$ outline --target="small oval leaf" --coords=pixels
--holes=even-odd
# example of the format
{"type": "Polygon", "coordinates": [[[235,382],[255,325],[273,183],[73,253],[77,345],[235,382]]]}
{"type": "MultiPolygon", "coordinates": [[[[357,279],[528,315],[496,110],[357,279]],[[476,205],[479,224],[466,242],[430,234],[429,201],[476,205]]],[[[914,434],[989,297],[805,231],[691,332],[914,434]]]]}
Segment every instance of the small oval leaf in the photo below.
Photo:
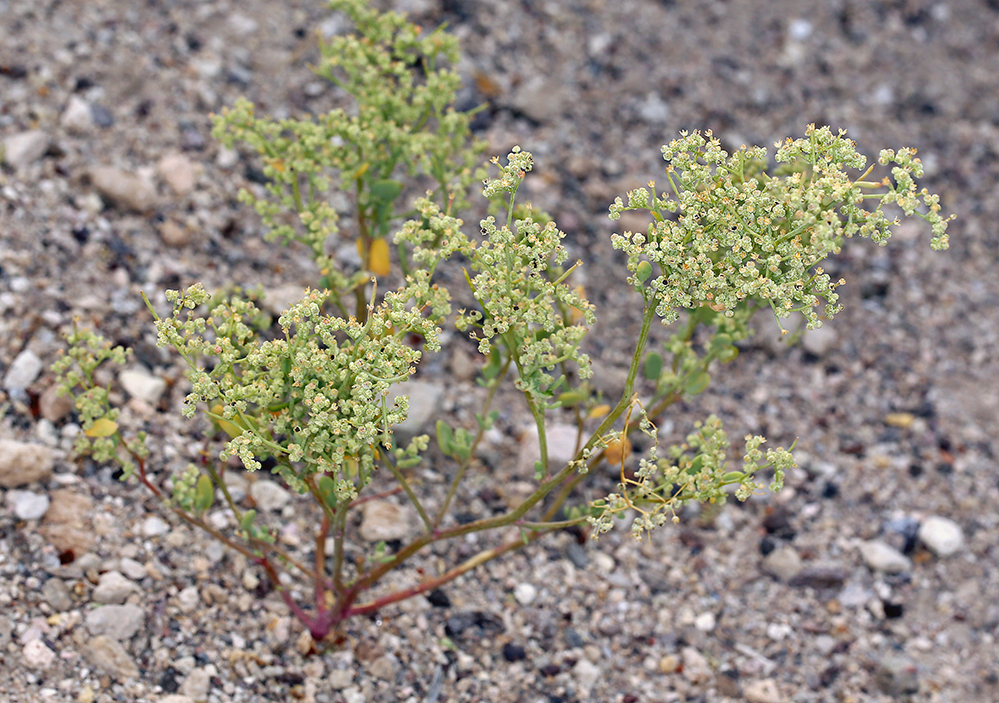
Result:
{"type": "Polygon", "coordinates": [[[93,438],[100,438],[112,436],[117,432],[118,424],[114,421],[106,417],[102,417],[94,421],[90,428],[84,431],[85,436],[93,438]]]}
{"type": "Polygon", "coordinates": [[[371,272],[377,276],[386,276],[389,274],[391,267],[388,243],[385,238],[379,238],[371,241],[369,261],[369,268],[371,272]]]}
{"type": "Polygon", "coordinates": [[[653,352],[646,356],[643,371],[645,378],[649,380],[657,380],[661,373],[663,366],[663,359],[661,355],[655,352],[653,352]]]}
{"type": "Polygon", "coordinates": [[[202,513],[206,511],[211,507],[214,497],[214,487],[210,478],[203,473],[199,478],[196,484],[194,506],[196,513],[202,513]]]}

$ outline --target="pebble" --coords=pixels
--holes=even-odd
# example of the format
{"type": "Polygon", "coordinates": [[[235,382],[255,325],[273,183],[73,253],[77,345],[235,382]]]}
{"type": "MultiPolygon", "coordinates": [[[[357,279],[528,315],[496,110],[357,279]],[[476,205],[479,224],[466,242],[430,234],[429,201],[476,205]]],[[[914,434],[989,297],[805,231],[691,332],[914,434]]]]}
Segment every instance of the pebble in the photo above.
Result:
{"type": "Polygon", "coordinates": [[[827,588],[841,588],[849,574],[844,568],[835,564],[815,564],[807,567],[789,581],[789,585],[796,587],[806,587],[822,589],[827,588]]]}
{"type": "Polygon", "coordinates": [[[50,498],[46,495],[23,490],[9,490],[6,498],[16,517],[21,520],[36,520],[42,518],[50,506],[50,498]]]}
{"type": "Polygon", "coordinates": [[[186,695],[176,694],[171,694],[157,700],[157,703],[195,703],[196,700],[186,695]]]}
{"type": "Polygon", "coordinates": [[[197,701],[206,699],[210,690],[212,673],[208,667],[197,667],[192,669],[185,679],[180,689],[181,694],[197,701]]]}
{"type": "Polygon", "coordinates": [[[537,590],[535,586],[529,583],[519,583],[514,589],[514,596],[518,603],[525,607],[534,601],[537,596],[537,590]]]}
{"type": "Polygon", "coordinates": [[[555,120],[559,116],[563,102],[562,91],[558,84],[553,83],[549,76],[535,75],[518,85],[510,99],[513,107],[534,122],[543,124],[555,120]]]}
{"type": "Polygon", "coordinates": [[[99,583],[92,593],[92,600],[97,603],[106,604],[122,604],[132,593],[141,593],[141,588],[136,584],[117,571],[110,571],[101,575],[99,583]]]}
{"type": "Polygon", "coordinates": [[[782,703],[783,699],[775,682],[769,679],[748,682],[743,689],[743,697],[750,703],[782,703]]]}
{"type": "Polygon", "coordinates": [[[711,680],[713,677],[710,665],[706,658],[696,649],[688,646],[683,648],[681,652],[683,663],[682,675],[689,681],[693,683],[704,683],[711,680]]]}
{"type": "Polygon", "coordinates": [[[44,670],[50,668],[56,657],[56,653],[43,642],[39,639],[35,639],[28,642],[24,647],[22,651],[25,665],[32,669],[44,670]]]}
{"type": "Polygon", "coordinates": [[[964,538],[962,529],[956,522],[941,516],[930,516],[923,521],[918,530],[918,538],[931,551],[938,556],[943,557],[953,555],[962,549],[964,545],[964,538]]]}
{"type": "Polygon", "coordinates": [[[192,585],[183,589],[178,593],[177,598],[178,608],[184,613],[188,614],[196,610],[201,600],[199,592],[197,587],[192,585]]]}
{"type": "Polygon", "coordinates": [[[25,349],[11,363],[4,376],[3,387],[8,390],[23,390],[28,388],[38,377],[42,370],[44,365],[41,359],[29,349],[25,349]]]}
{"type": "Polygon", "coordinates": [[[769,553],[762,561],[761,566],[762,571],[775,577],[787,584],[800,573],[803,567],[801,558],[793,547],[784,545],[769,553]]]}
{"type": "Polygon", "coordinates": [[[394,681],[399,663],[397,658],[392,654],[381,656],[372,661],[368,668],[368,672],[376,678],[388,681],[394,681]]]}
{"type": "Polygon", "coordinates": [[[59,612],[65,612],[69,610],[73,607],[73,602],[71,590],[64,580],[55,576],[46,580],[42,586],[41,593],[43,600],[51,606],[54,611],[59,612]]]}
{"type": "Polygon", "coordinates": [[[804,350],[817,357],[823,357],[839,346],[839,340],[840,336],[834,324],[828,323],[816,329],[806,330],[802,336],[801,343],[804,350]]]}
{"type": "Polygon", "coordinates": [[[72,396],[63,394],[59,392],[59,385],[53,384],[44,390],[39,399],[39,412],[42,417],[52,423],[57,423],[64,419],[75,408],[75,401],[72,396]]]}
{"type": "Polygon", "coordinates": [[[119,642],[107,635],[99,635],[92,638],[84,649],[86,658],[95,666],[118,678],[134,678],[139,675],[139,671],[133,659],[119,642]]]}
{"type": "Polygon", "coordinates": [[[142,525],[141,530],[142,534],[148,537],[153,537],[165,534],[170,530],[170,526],[159,516],[154,515],[145,519],[142,525]]]}
{"type": "MultiPolygon", "coordinates": [[[[553,470],[557,470],[574,458],[578,430],[575,425],[563,424],[553,424],[546,427],[546,436],[550,466],[553,470]]],[[[540,449],[538,441],[537,427],[533,425],[520,436],[520,448],[517,463],[519,475],[533,477],[535,463],[540,460],[540,449]]]]}
{"type": "Polygon", "coordinates": [[[138,581],[142,579],[147,575],[147,571],[145,565],[133,559],[124,556],[119,562],[119,567],[122,573],[130,579],[134,581],[138,581]]]}
{"type": "Polygon", "coordinates": [[[4,162],[16,169],[24,167],[40,159],[47,152],[49,145],[49,136],[43,130],[30,130],[7,136],[3,140],[1,154],[4,162]]]}
{"type": "Polygon", "coordinates": [[[862,542],[858,545],[863,561],[873,570],[891,574],[906,572],[911,569],[911,561],[903,554],[883,541],[877,540],[862,542]]]}
{"type": "Polygon", "coordinates": [[[410,380],[393,387],[389,395],[390,402],[401,395],[409,396],[409,412],[405,421],[395,426],[395,430],[403,441],[407,442],[415,436],[427,432],[440,417],[440,407],[443,395],[443,387],[436,383],[431,383],[424,381],[410,380]]]}
{"type": "Polygon", "coordinates": [[[384,500],[372,500],[362,506],[363,517],[360,529],[360,534],[363,539],[370,542],[388,541],[405,538],[412,533],[410,514],[406,509],[394,503],[384,500]]]}
{"type": "Polygon", "coordinates": [[[145,622],[145,613],[141,607],[130,604],[122,605],[104,605],[91,611],[87,614],[85,623],[91,634],[96,636],[105,635],[115,640],[124,641],[129,639],[142,628],[145,622]]]}
{"type": "Polygon", "coordinates": [[[258,508],[263,511],[277,511],[287,505],[291,499],[292,495],[289,491],[273,481],[266,479],[261,479],[254,482],[250,485],[249,492],[255,503],[258,508]]]}
{"type": "Polygon", "coordinates": [[[579,660],[572,669],[573,679],[578,686],[583,697],[586,698],[600,676],[601,672],[598,666],[584,658],[579,660]]]}
{"type": "Polygon", "coordinates": [[[94,113],[92,107],[88,102],[77,95],[71,95],[67,104],[60,118],[60,124],[70,132],[76,134],[84,134],[90,131],[95,125],[94,113]]]}
{"type": "Polygon", "coordinates": [[[94,187],[102,196],[121,208],[138,212],[144,212],[153,208],[156,201],[156,191],[150,179],[112,166],[101,166],[91,169],[90,174],[91,181],[94,187]]]}
{"type": "Polygon", "coordinates": [[[194,163],[185,155],[175,153],[166,155],[158,162],[157,167],[160,176],[170,189],[177,195],[185,195],[193,190],[196,184],[197,174],[197,169],[194,163]]]}
{"type": "Polygon", "coordinates": [[[132,398],[138,399],[152,406],[157,405],[166,389],[167,385],[165,380],[142,368],[123,370],[119,375],[119,382],[132,398]]]}
{"type": "Polygon", "coordinates": [[[170,219],[163,221],[159,228],[160,237],[167,246],[177,248],[185,247],[190,244],[193,239],[193,234],[190,229],[170,219]]]}
{"type": "Polygon", "coordinates": [[[708,611],[698,615],[693,622],[696,629],[702,632],[710,632],[715,629],[716,623],[716,617],[713,612],[708,611]]]}
{"type": "Polygon", "coordinates": [[[8,439],[0,439],[0,487],[15,488],[32,482],[46,479],[52,474],[55,458],[52,449],[39,444],[26,443],[8,439]]]}
{"type": "Polygon", "coordinates": [[[875,677],[879,688],[882,692],[895,697],[912,695],[919,692],[918,669],[913,661],[903,656],[895,654],[887,654],[879,663],[875,677]]]}

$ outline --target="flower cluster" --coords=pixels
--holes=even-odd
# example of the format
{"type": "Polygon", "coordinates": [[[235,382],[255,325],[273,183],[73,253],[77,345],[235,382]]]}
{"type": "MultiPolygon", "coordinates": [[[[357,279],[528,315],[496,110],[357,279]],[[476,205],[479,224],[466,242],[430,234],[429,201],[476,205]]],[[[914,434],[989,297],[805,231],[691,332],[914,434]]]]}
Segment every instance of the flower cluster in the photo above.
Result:
{"type": "Polygon", "coordinates": [[[946,227],[950,218],[941,218],[937,196],[921,191],[925,212],[917,212],[918,201],[914,179],[923,173],[911,150],[881,152],[881,163],[895,162],[891,178],[875,183],[848,177],[846,169],[863,169],[867,159],[857,153],[854,142],[826,128],[809,127],[805,138],[779,144],[775,160],[782,165],[770,176],[763,170],[767,157],[765,148],[742,148],[729,155],[710,134],[686,133],[662,149],[673,197],[642,188],[629,192],[627,206],[619,197],[610,208],[612,219],[625,210],[647,209],[655,219],[646,232],[613,236],[614,246],[628,253],[632,284],[657,300],[657,314],[667,323],[677,319],[679,309],[706,306],[731,316],[733,310],[750,301],[770,306],[779,319],[801,311],[811,329],[822,324],[815,309],[823,298],[826,318],[839,312],[837,286],[818,264],[831,254],[838,252],[844,239],[858,234],[885,244],[895,220],[887,219],[883,207],[896,204],[906,215],[918,215],[932,225],[934,250],[947,247],[946,227]],[[655,278],[645,261],[657,265],[661,273],[655,278]],[[869,199],[878,203],[872,210],[863,206],[869,199]]]}

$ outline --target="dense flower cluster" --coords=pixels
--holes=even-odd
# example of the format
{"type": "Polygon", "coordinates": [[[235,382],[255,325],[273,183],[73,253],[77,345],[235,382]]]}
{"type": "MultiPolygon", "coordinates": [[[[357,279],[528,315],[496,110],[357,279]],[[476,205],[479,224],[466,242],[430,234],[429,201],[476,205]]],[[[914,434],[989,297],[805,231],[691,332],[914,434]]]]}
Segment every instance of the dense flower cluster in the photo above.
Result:
{"type": "Polygon", "coordinates": [[[663,148],[672,196],[641,188],[629,193],[627,206],[619,197],[610,208],[612,219],[625,210],[649,209],[654,219],[647,232],[614,235],[614,246],[628,253],[631,282],[657,300],[657,312],[666,324],[676,319],[679,311],[705,305],[728,314],[749,300],[771,307],[779,319],[801,311],[811,328],[822,325],[815,307],[825,299],[824,314],[829,319],[841,309],[835,289],[842,281],[832,281],[819,264],[831,254],[838,252],[844,239],[859,234],[884,245],[896,220],[888,220],[883,207],[896,204],[905,215],[918,215],[932,225],[934,250],[947,247],[946,227],[949,219],[940,216],[938,198],[924,190],[917,195],[914,179],[923,171],[912,150],[883,151],[880,163],[895,162],[891,178],[878,183],[849,178],[845,169],[863,170],[866,162],[851,140],[826,128],[809,127],[805,138],[778,144],[776,160],[781,165],[772,176],[766,173],[767,153],[762,147],[742,148],[729,155],[710,134],[688,133],[663,148]],[[644,260],[658,266],[661,275],[652,278],[649,267],[640,268],[644,260]],[[864,203],[873,200],[877,207],[865,210],[864,203]],[[921,195],[926,212],[917,212],[921,195]]]}

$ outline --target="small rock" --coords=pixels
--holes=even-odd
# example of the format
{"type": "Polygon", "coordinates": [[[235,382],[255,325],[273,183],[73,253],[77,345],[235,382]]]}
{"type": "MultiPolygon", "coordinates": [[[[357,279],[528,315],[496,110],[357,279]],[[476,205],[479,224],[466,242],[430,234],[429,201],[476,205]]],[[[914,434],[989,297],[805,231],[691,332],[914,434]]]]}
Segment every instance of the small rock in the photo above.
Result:
{"type": "MultiPolygon", "coordinates": [[[[117,641],[105,635],[99,635],[92,638],[84,649],[87,659],[95,666],[116,677],[125,679],[138,677],[139,673],[138,667],[123,646],[117,641]]],[[[106,608],[115,606],[104,606],[106,608]]]]}
{"type": "Polygon", "coordinates": [[[522,606],[526,606],[533,602],[537,595],[537,591],[536,587],[529,583],[519,583],[514,589],[514,597],[522,606]]]}
{"type": "Polygon", "coordinates": [[[426,431],[439,419],[439,411],[441,400],[443,396],[443,389],[439,384],[422,381],[410,380],[395,386],[389,394],[390,403],[402,394],[409,397],[409,412],[405,421],[395,426],[395,431],[399,434],[401,439],[408,441],[413,437],[426,431]]]}
{"type": "Polygon", "coordinates": [[[36,481],[47,479],[52,473],[55,458],[51,449],[42,445],[37,444],[25,443],[7,439],[0,439],[0,487],[15,488],[36,481]]]}
{"type": "MultiPolygon", "coordinates": [[[[546,427],[546,436],[549,459],[549,467],[554,471],[560,470],[563,466],[574,458],[578,431],[577,426],[565,424],[554,424],[546,427]]],[[[537,428],[533,425],[520,436],[520,448],[517,463],[519,476],[534,478],[535,463],[540,460],[540,449],[537,428]]]]}
{"type": "Polygon", "coordinates": [[[166,245],[170,247],[179,248],[184,247],[190,244],[192,240],[192,232],[187,228],[173,220],[167,219],[160,225],[159,230],[161,238],[166,245]]]}
{"type": "Polygon", "coordinates": [[[156,703],[195,703],[194,699],[186,695],[172,694],[159,699],[156,703]]]}
{"type": "Polygon", "coordinates": [[[782,703],[783,699],[775,682],[769,679],[748,682],[743,689],[743,697],[750,703],[782,703]]]}
{"type": "Polygon", "coordinates": [[[207,667],[197,667],[192,669],[185,679],[180,689],[181,694],[197,701],[207,699],[211,684],[211,674],[207,667]]]}
{"type": "Polygon", "coordinates": [[[833,324],[827,323],[817,329],[805,330],[801,340],[802,347],[811,354],[817,357],[823,357],[839,345],[839,335],[833,324]]]}
{"type": "Polygon", "coordinates": [[[197,177],[197,170],[195,164],[184,155],[175,153],[164,156],[159,162],[157,166],[160,176],[172,191],[177,195],[185,195],[194,189],[197,177]]]}
{"type": "Polygon", "coordinates": [[[59,385],[53,384],[44,390],[39,399],[39,412],[42,417],[52,423],[57,423],[64,419],[75,408],[75,402],[72,396],[59,393],[59,385]]]}
{"type": "Polygon", "coordinates": [[[23,659],[26,666],[32,669],[44,670],[49,668],[55,660],[56,653],[46,645],[39,639],[35,639],[28,642],[23,649],[23,659]]]}
{"type": "Polygon", "coordinates": [[[670,654],[662,657],[658,663],[658,668],[661,673],[666,674],[671,674],[676,672],[680,667],[680,658],[674,654],[670,654]]]}
{"type": "Polygon", "coordinates": [[[89,612],[86,617],[86,626],[92,635],[106,635],[114,640],[123,641],[130,639],[145,623],[145,614],[142,608],[131,604],[124,605],[104,605],[89,612]]]}
{"type": "Polygon", "coordinates": [[[47,495],[21,490],[10,490],[7,494],[7,502],[17,517],[22,520],[34,520],[42,518],[48,509],[51,501],[47,495]]]}
{"type": "Polygon", "coordinates": [[[113,126],[114,122],[113,114],[106,108],[98,104],[92,104],[91,107],[94,123],[99,127],[103,129],[113,126]]]}
{"type": "Polygon", "coordinates": [[[261,479],[254,482],[250,485],[249,493],[260,510],[267,511],[277,511],[284,507],[291,499],[291,493],[280,485],[267,479],[261,479]]]}
{"type": "Polygon", "coordinates": [[[142,563],[130,558],[125,557],[119,560],[119,568],[123,574],[133,581],[138,581],[144,578],[148,575],[146,568],[142,563]]]}
{"type": "Polygon", "coordinates": [[[941,516],[930,516],[922,522],[917,533],[921,542],[937,556],[944,557],[954,554],[964,547],[964,539],[961,527],[954,521],[941,516]]]}
{"type": "Polygon", "coordinates": [[[588,697],[590,691],[600,676],[601,670],[594,664],[585,658],[579,660],[572,669],[573,679],[577,684],[584,698],[588,697]]]}
{"type": "Polygon", "coordinates": [[[368,672],[374,677],[382,680],[391,681],[395,679],[399,663],[397,658],[392,655],[383,655],[372,661],[368,668],[368,672]]]}
{"type": "Polygon", "coordinates": [[[97,603],[106,604],[122,604],[132,593],[141,593],[139,586],[128,579],[117,571],[110,571],[101,575],[100,581],[92,594],[92,600],[97,603]]]}
{"type": "Polygon", "coordinates": [[[716,625],[716,617],[713,612],[708,611],[703,613],[702,613],[695,618],[694,625],[696,629],[702,632],[710,632],[714,630],[716,625]]]}
{"type": "Polygon", "coordinates": [[[909,571],[911,567],[911,561],[900,552],[887,544],[879,540],[872,540],[860,543],[858,547],[865,562],[871,569],[891,574],[909,571]]]}
{"type": "Polygon", "coordinates": [[[43,130],[32,130],[11,135],[4,138],[0,152],[4,162],[16,169],[29,165],[42,157],[48,149],[49,143],[49,136],[43,130]]]}
{"type": "Polygon", "coordinates": [[[166,389],[166,381],[142,368],[123,370],[119,375],[119,381],[124,389],[133,397],[153,406],[157,405],[166,389]]]}
{"type": "Polygon", "coordinates": [[[95,125],[94,113],[90,104],[80,97],[72,94],[67,105],[60,118],[60,124],[70,132],[77,134],[83,134],[89,132],[95,125]]]}
{"type": "Polygon", "coordinates": [[[45,581],[41,589],[42,599],[51,606],[54,611],[59,612],[65,612],[69,610],[73,607],[72,591],[62,578],[52,577],[45,581]]]}
{"type": "Polygon", "coordinates": [[[536,75],[518,85],[512,96],[511,102],[513,107],[534,122],[542,124],[554,120],[559,116],[563,103],[561,87],[549,77],[536,75]]]}
{"type": "Polygon", "coordinates": [[[847,571],[840,566],[832,564],[815,564],[807,567],[789,581],[789,585],[796,587],[808,587],[821,589],[828,588],[841,588],[849,575],[847,571]]]}
{"type": "Polygon", "coordinates": [[[682,675],[689,681],[693,683],[705,683],[713,678],[710,665],[705,657],[696,649],[692,647],[684,647],[681,653],[683,664],[682,675]]]}
{"type": "Polygon", "coordinates": [[[43,368],[44,364],[36,354],[30,350],[26,349],[15,358],[8,368],[3,380],[3,388],[10,390],[25,390],[37,379],[43,368]]]}
{"type": "Polygon", "coordinates": [[[899,655],[889,654],[879,663],[876,675],[877,684],[881,691],[894,697],[918,694],[919,689],[918,670],[914,662],[907,658],[899,655]]]}
{"type": "Polygon", "coordinates": [[[152,515],[143,522],[141,529],[143,535],[147,537],[153,537],[165,534],[170,531],[170,525],[157,515],[152,515]]]}
{"type": "Polygon", "coordinates": [[[761,569],[765,572],[777,578],[784,583],[788,583],[802,571],[802,561],[796,550],[792,547],[786,545],[774,550],[762,560],[761,569]]]}
{"type": "Polygon", "coordinates": [[[188,614],[197,609],[201,599],[197,587],[192,585],[183,589],[178,593],[177,598],[178,608],[184,613],[188,614]]]}
{"type": "Polygon", "coordinates": [[[142,213],[151,209],[156,203],[156,191],[149,179],[133,173],[111,166],[94,167],[90,172],[91,180],[96,190],[104,197],[110,200],[120,207],[142,213]]]}
{"type": "Polygon", "coordinates": [[[511,662],[521,661],[526,659],[526,651],[524,647],[509,642],[503,645],[502,652],[503,656],[506,661],[511,662]]]}
{"type": "Polygon", "coordinates": [[[394,503],[384,500],[372,500],[362,505],[363,517],[360,532],[362,538],[370,542],[388,541],[404,538],[411,534],[412,528],[409,511],[394,503]]]}

